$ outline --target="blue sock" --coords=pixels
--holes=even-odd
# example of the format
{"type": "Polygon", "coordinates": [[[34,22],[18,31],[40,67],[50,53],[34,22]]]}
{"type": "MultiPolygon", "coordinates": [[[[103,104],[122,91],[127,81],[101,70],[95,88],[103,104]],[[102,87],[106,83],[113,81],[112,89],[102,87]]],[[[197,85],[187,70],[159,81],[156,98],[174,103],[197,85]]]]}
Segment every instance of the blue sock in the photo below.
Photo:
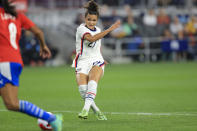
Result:
{"type": "Polygon", "coordinates": [[[56,116],[43,110],[44,109],[41,109],[35,105],[27,101],[20,100],[19,103],[19,111],[29,115],[33,117],[39,118],[45,120],[49,122],[49,123],[55,120],[56,118],[56,116]]]}

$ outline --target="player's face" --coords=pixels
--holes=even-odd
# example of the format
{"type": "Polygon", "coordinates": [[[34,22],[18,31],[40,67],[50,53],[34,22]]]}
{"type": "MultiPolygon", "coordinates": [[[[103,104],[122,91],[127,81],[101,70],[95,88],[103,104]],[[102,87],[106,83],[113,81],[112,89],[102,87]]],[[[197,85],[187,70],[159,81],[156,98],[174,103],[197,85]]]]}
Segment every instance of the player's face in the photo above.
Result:
{"type": "Polygon", "coordinates": [[[93,29],[94,29],[97,23],[98,17],[97,15],[88,14],[85,19],[85,23],[88,28],[93,29]]]}

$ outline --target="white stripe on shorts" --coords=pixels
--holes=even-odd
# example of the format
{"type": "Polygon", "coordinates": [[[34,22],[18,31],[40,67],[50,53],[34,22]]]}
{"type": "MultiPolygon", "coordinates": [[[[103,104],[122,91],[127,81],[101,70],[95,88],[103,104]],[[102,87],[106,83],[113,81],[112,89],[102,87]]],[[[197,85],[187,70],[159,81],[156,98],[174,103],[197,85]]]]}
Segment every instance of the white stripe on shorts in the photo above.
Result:
{"type": "Polygon", "coordinates": [[[2,62],[4,63],[0,63],[0,68],[1,74],[9,80],[11,81],[12,79],[10,68],[10,63],[8,62],[2,62]]]}

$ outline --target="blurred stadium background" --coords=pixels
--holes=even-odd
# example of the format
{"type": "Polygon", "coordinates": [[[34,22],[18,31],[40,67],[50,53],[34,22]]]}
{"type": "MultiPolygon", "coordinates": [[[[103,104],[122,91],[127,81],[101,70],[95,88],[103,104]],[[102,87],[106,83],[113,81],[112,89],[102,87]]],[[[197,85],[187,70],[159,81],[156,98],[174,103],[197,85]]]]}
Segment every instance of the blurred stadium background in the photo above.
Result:
{"type": "MultiPolygon", "coordinates": [[[[100,17],[98,25],[103,29],[108,28],[115,20],[120,19],[122,20],[122,24],[120,28],[114,31],[103,39],[103,55],[106,60],[112,63],[150,62],[169,61],[196,61],[197,59],[197,0],[97,0],[100,6],[100,17]]],[[[65,63],[70,64],[75,54],[75,32],[78,25],[83,22],[84,16],[84,10],[82,7],[87,0],[16,0],[17,9],[25,12],[38,26],[42,28],[45,34],[47,43],[50,47],[53,53],[53,58],[43,63],[34,51],[39,51],[38,42],[30,32],[23,32],[23,36],[20,42],[22,49],[23,57],[25,64],[34,66],[43,64],[55,66],[65,64],[65,63]]]]}
{"type": "MultiPolygon", "coordinates": [[[[44,109],[56,113],[62,113],[64,116],[64,126],[63,130],[74,131],[132,131],[197,131],[197,102],[197,67],[197,0],[96,0],[100,5],[100,12],[101,14],[98,25],[104,29],[108,28],[116,19],[121,19],[122,23],[121,27],[104,38],[102,50],[105,59],[111,63],[105,67],[105,76],[99,83],[98,94],[95,101],[108,117],[108,121],[97,121],[92,112],[90,112],[90,117],[85,122],[76,117],[83,105],[83,100],[80,100],[80,96],[75,79],[74,69],[70,67],[72,60],[75,55],[75,34],[76,28],[83,20],[84,9],[82,7],[88,0],[16,0],[17,9],[26,13],[38,26],[42,28],[46,37],[46,41],[52,51],[53,55],[52,59],[43,61],[39,57],[39,50],[38,41],[29,31],[23,31],[23,35],[20,41],[23,58],[26,65],[21,76],[19,98],[30,101],[44,109]]],[[[40,130],[36,124],[37,120],[19,113],[8,112],[5,108],[0,98],[0,131],[36,131],[40,130]]]]}

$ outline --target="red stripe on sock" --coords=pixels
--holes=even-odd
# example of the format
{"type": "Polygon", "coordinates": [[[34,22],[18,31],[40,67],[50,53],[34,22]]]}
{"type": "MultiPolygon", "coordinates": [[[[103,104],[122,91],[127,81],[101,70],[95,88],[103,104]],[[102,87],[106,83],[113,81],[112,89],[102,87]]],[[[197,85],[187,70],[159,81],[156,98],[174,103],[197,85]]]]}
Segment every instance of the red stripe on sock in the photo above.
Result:
{"type": "Polygon", "coordinates": [[[96,96],[96,94],[91,92],[87,92],[86,94],[91,94],[95,96],[96,96]]]}

